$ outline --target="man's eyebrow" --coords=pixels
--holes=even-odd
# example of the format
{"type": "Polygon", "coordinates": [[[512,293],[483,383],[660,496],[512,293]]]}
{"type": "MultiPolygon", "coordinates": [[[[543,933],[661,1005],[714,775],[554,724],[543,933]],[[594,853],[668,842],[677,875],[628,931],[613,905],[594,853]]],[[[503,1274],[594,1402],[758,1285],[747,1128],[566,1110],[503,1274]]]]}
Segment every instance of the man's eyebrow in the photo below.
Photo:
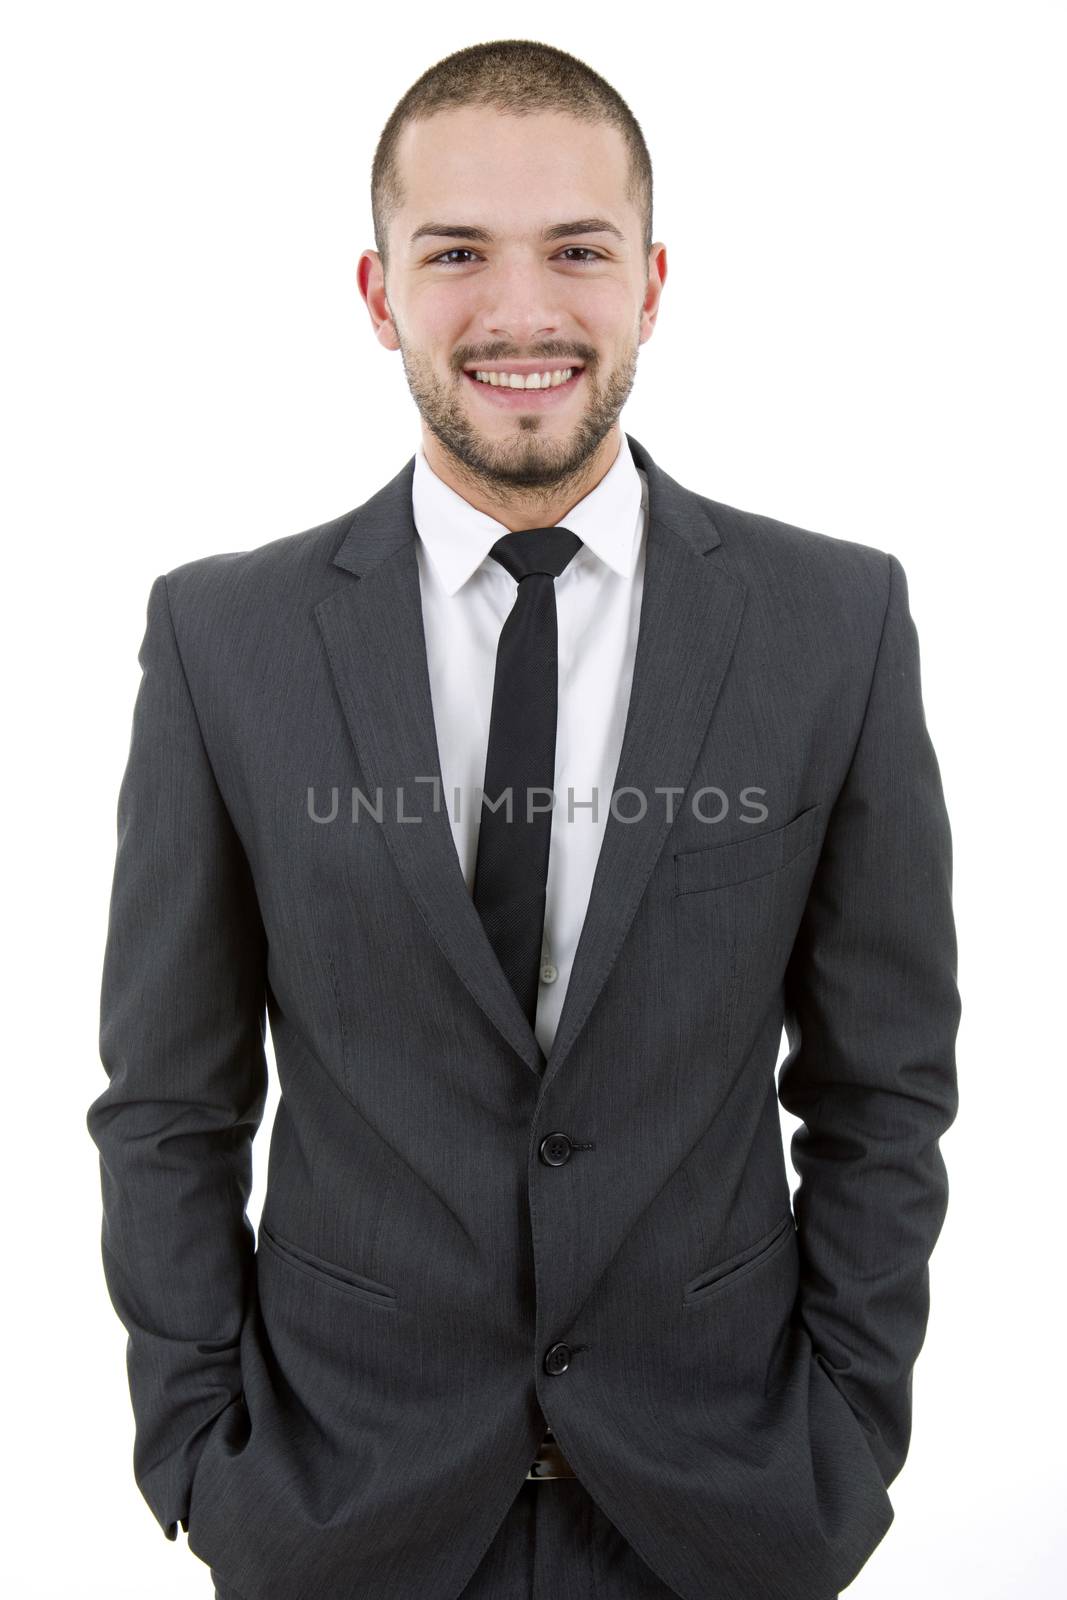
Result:
{"type": "MultiPolygon", "coordinates": [[[[546,243],[562,237],[595,233],[608,233],[625,243],[625,235],[608,219],[592,217],[570,222],[551,225],[543,230],[541,237],[546,243]]],[[[431,222],[420,225],[412,234],[409,242],[413,244],[423,237],[433,237],[468,240],[473,242],[492,243],[494,236],[488,230],[467,225],[451,225],[438,222],[431,222]]]]}

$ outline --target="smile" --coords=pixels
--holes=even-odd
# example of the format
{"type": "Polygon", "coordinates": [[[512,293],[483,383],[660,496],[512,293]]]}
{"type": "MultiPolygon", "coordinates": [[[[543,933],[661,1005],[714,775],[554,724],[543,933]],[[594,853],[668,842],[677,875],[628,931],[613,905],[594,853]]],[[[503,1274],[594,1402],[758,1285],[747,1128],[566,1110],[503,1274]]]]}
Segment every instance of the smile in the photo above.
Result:
{"type": "MultiPolygon", "coordinates": [[[[492,373],[492,382],[488,373],[477,376],[477,371],[465,371],[464,376],[479,392],[485,403],[512,410],[536,411],[561,404],[580,384],[585,369],[564,367],[547,373],[548,385],[543,387],[526,387],[524,377],[522,387],[513,384],[507,373],[492,373]]],[[[541,382],[545,383],[545,375],[541,375],[541,382]]]]}

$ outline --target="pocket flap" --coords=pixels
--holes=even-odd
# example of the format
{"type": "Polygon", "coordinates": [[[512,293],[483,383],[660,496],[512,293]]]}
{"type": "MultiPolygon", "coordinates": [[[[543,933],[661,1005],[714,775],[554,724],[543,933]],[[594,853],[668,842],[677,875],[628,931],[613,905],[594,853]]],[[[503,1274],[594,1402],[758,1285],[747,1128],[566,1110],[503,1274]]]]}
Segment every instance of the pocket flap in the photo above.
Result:
{"type": "Polygon", "coordinates": [[[683,894],[699,890],[718,888],[760,876],[782,868],[815,839],[822,803],[817,802],[780,827],[752,833],[751,837],[675,853],[675,894],[683,894]]]}

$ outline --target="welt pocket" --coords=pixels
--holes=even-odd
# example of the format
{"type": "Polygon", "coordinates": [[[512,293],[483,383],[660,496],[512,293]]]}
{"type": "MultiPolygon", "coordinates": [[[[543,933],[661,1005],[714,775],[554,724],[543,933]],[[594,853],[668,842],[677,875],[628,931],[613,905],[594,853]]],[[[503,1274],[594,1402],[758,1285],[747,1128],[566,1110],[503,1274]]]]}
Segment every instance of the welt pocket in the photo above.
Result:
{"type": "Polygon", "coordinates": [[[749,837],[675,853],[675,895],[681,895],[697,891],[726,887],[774,872],[785,866],[814,841],[822,803],[816,802],[779,828],[755,832],[749,837]]]}
{"type": "Polygon", "coordinates": [[[336,1263],[324,1259],[281,1237],[261,1222],[259,1228],[259,1239],[289,1266],[333,1287],[384,1307],[393,1308],[397,1305],[397,1295],[391,1287],[336,1263]]]}
{"type": "Polygon", "coordinates": [[[703,1304],[721,1289],[738,1281],[767,1262],[781,1250],[796,1228],[791,1208],[771,1230],[740,1251],[705,1270],[689,1281],[683,1292],[683,1307],[688,1310],[703,1304]]]}

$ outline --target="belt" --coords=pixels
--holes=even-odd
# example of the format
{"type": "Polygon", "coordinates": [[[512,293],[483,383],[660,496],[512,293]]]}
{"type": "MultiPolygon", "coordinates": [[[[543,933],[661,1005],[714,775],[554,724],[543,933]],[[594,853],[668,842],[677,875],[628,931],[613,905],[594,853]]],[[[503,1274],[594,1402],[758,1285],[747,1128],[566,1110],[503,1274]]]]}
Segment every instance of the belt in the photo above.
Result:
{"type": "Polygon", "coordinates": [[[538,1480],[576,1477],[574,1470],[564,1456],[550,1427],[548,1428],[534,1460],[526,1476],[528,1480],[538,1480]]]}

